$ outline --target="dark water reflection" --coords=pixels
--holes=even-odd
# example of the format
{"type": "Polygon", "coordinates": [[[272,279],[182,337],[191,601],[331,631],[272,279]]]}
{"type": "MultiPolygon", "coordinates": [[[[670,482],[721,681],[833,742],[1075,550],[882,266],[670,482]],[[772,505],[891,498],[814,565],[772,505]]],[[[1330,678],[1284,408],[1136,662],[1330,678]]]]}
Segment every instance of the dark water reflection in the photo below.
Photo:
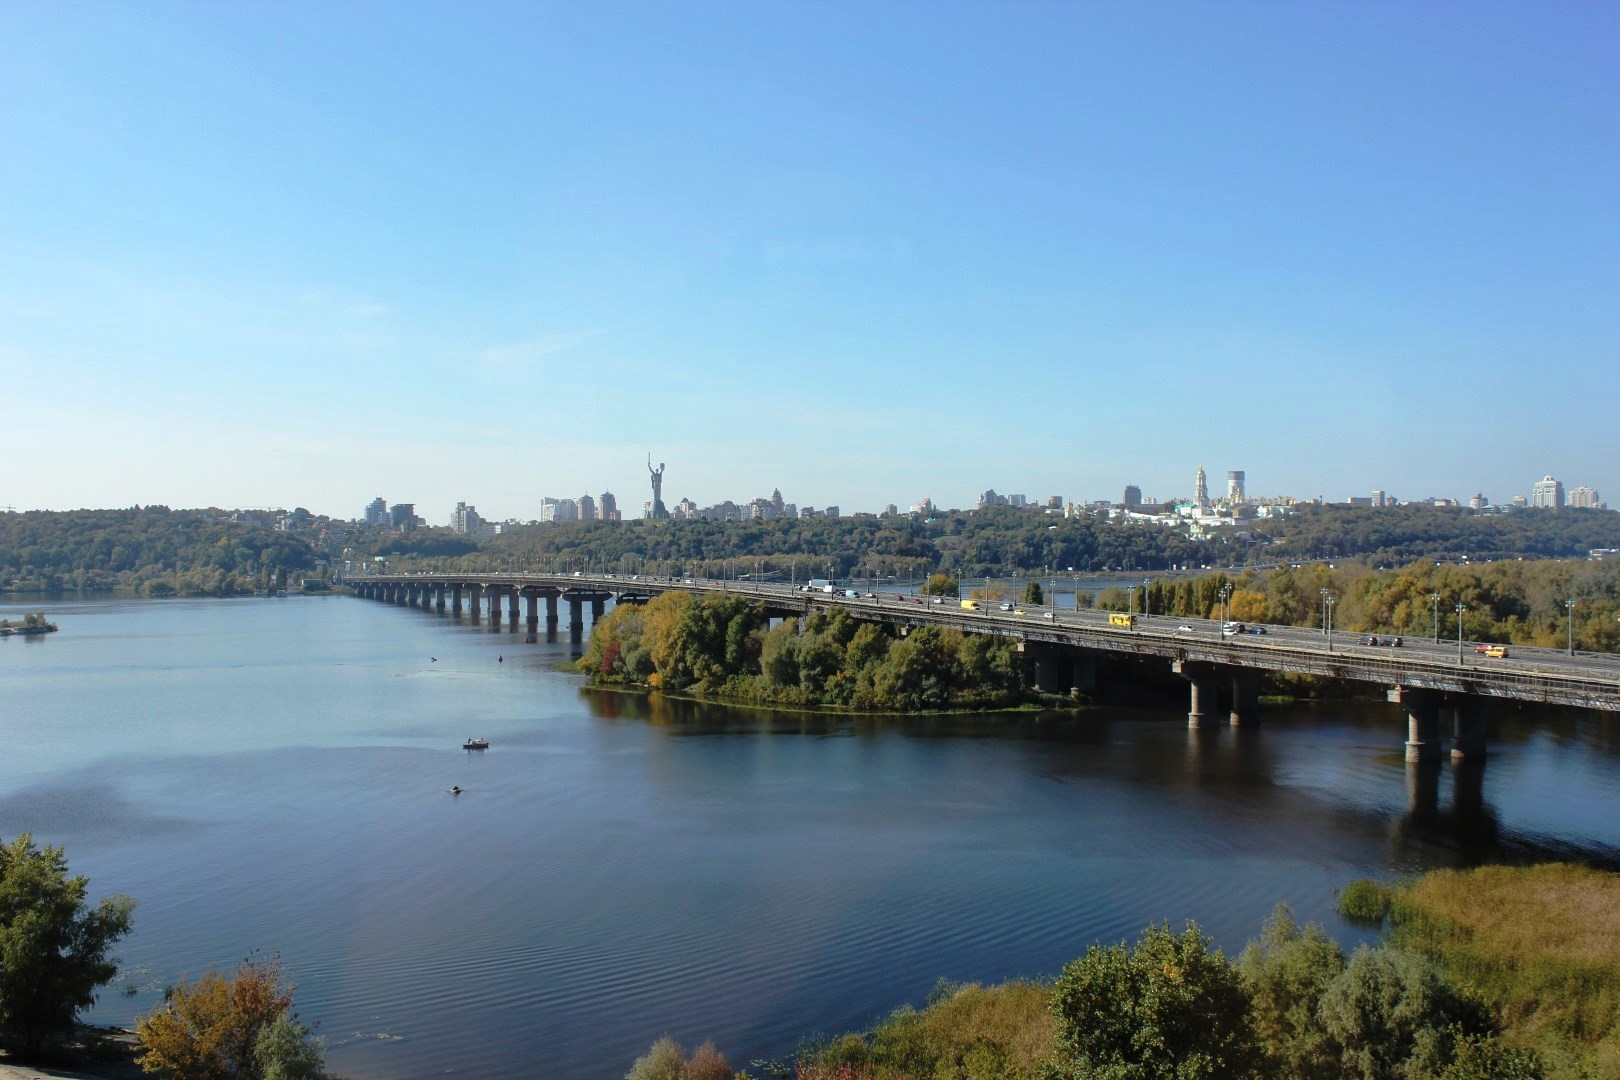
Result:
{"type": "Polygon", "coordinates": [[[122,1023],[155,1004],[165,982],[262,948],[279,950],[300,982],[300,1010],[332,1039],[331,1065],[350,1077],[619,1075],[663,1031],[691,1044],[711,1036],[735,1061],[786,1054],[801,1034],[859,1027],[899,1003],[920,1001],[937,977],[986,980],[1052,973],[1094,941],[1121,940],[1155,919],[1197,918],[1228,950],[1238,949],[1280,899],[1347,942],[1361,936],[1332,913],[1332,889],[1347,879],[1494,860],[1563,857],[1620,865],[1615,805],[1620,743],[1610,719],[1487,713],[1492,755],[1484,764],[1407,767],[1402,716],[1382,703],[1268,711],[1261,728],[1188,732],[1181,715],[1116,709],[1072,716],[865,718],[722,708],[690,701],[582,690],[577,676],[557,671],[580,647],[554,635],[339,598],[272,601],[89,602],[49,605],[64,630],[42,644],[0,641],[0,836],[26,830],[67,846],[75,870],[142,901],[124,956],[136,996],[106,995],[97,1018],[122,1023]],[[469,734],[492,739],[487,754],[458,750],[469,734]]]}

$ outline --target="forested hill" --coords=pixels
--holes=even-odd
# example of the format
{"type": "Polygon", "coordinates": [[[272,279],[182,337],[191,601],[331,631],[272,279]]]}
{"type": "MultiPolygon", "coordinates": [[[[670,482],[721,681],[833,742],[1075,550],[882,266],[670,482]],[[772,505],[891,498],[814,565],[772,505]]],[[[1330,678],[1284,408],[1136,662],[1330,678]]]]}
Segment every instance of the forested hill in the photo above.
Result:
{"type": "Polygon", "coordinates": [[[1212,529],[1209,539],[1190,539],[1184,530],[1152,522],[1124,522],[1088,512],[1069,519],[1032,510],[999,508],[975,512],[947,512],[927,521],[910,516],[760,520],[744,522],[676,521],[579,522],[523,526],[478,542],[434,529],[376,541],[369,552],[386,556],[397,567],[581,569],[588,565],[606,571],[718,574],[735,558],[738,572],[766,571],[801,576],[913,576],[943,568],[962,576],[1079,571],[1136,570],[1330,560],[1359,556],[1374,564],[1399,565],[1424,558],[1445,561],[1584,557],[1593,548],[1620,547],[1620,513],[1573,509],[1484,514],[1461,508],[1422,506],[1380,508],[1328,505],[1298,507],[1286,518],[1246,520],[1212,529]]]}
{"type": "Polygon", "coordinates": [[[1408,506],[1377,508],[1330,504],[1304,507],[1287,518],[1243,526],[1275,543],[1269,550],[1277,559],[1362,556],[1373,562],[1400,563],[1423,557],[1446,559],[1500,559],[1524,556],[1562,558],[1586,556],[1592,548],[1620,548],[1620,512],[1585,509],[1526,509],[1505,513],[1482,513],[1459,507],[1408,506]]]}
{"type": "Polygon", "coordinates": [[[232,522],[228,510],[171,510],[161,505],[117,510],[40,511],[0,513],[0,591],[126,588],[147,596],[235,594],[283,583],[289,573],[312,571],[318,556],[306,540],[262,526],[232,522]]]}

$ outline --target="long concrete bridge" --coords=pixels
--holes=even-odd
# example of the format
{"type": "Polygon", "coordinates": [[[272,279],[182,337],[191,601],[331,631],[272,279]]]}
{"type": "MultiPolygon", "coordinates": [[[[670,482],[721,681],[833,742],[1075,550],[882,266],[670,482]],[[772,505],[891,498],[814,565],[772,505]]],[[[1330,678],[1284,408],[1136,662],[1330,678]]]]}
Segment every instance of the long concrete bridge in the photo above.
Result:
{"type": "Polygon", "coordinates": [[[1250,632],[1223,636],[1220,623],[1173,616],[1136,616],[1133,626],[1115,625],[1105,611],[982,604],[982,610],[964,610],[957,601],[861,590],[856,595],[750,582],[539,573],[369,575],[347,581],[361,597],[480,617],[486,604],[491,622],[500,622],[503,604],[512,624],[524,616],[529,632],[537,631],[543,601],[548,631],[557,631],[560,605],[568,604],[570,633],[580,638],[587,605],[595,622],[608,603],[642,603],[664,591],[738,594],[760,602],[772,617],[804,616],[817,609],[841,609],[855,618],[910,628],[931,625],[1014,638],[1032,659],[1037,687],[1048,693],[1090,689],[1095,685],[1095,661],[1100,652],[1162,658],[1190,684],[1189,726],[1257,724],[1260,680],[1264,672],[1301,673],[1377,684],[1409,713],[1409,761],[1433,761],[1443,755],[1441,712],[1452,715],[1452,757],[1474,757],[1485,753],[1481,705],[1491,698],[1620,712],[1620,656],[1512,646],[1503,657],[1476,652],[1476,642],[1406,638],[1401,647],[1361,644],[1365,635],[1283,626],[1250,627],[1250,632]],[[1230,707],[1224,719],[1216,710],[1222,684],[1230,685],[1230,707]]]}

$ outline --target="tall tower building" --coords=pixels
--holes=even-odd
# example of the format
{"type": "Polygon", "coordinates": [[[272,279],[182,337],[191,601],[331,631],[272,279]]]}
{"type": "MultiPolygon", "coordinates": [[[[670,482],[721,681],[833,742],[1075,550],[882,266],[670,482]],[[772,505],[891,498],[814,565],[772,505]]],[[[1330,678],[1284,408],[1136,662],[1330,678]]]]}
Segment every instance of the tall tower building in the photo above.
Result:
{"type": "Polygon", "coordinates": [[[1230,503],[1241,504],[1245,501],[1245,472],[1241,470],[1228,470],[1227,475],[1227,498],[1230,503]]]}
{"type": "Polygon", "coordinates": [[[596,502],[591,495],[585,494],[577,499],[579,519],[583,521],[597,520],[596,502]]]}
{"type": "Polygon", "coordinates": [[[609,521],[619,521],[619,513],[614,494],[610,492],[603,492],[598,499],[598,516],[600,520],[609,521]]]}
{"type": "Polygon", "coordinates": [[[1194,500],[1195,504],[1201,508],[1207,507],[1209,502],[1207,492],[1207,482],[1205,470],[1200,466],[1196,474],[1194,500]]]}
{"type": "Polygon", "coordinates": [[[1534,507],[1547,507],[1560,510],[1565,504],[1563,484],[1548,474],[1542,480],[1535,483],[1532,490],[1530,505],[1534,507]]]}
{"type": "Polygon", "coordinates": [[[1142,500],[1140,486],[1132,484],[1125,486],[1123,494],[1123,505],[1128,508],[1132,508],[1140,505],[1142,500]]]}

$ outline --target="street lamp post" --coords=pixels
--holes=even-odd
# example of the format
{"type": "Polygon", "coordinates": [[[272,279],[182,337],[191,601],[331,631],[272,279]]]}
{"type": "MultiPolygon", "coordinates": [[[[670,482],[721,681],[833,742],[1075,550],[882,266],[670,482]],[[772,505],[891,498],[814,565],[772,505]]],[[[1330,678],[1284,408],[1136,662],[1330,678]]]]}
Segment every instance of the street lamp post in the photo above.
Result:
{"type": "Polygon", "coordinates": [[[1433,603],[1433,634],[1434,644],[1438,646],[1438,602],[1440,598],[1440,594],[1436,593],[1431,593],[1431,599],[1433,603]]]}
{"type": "Polygon", "coordinates": [[[1573,608],[1575,604],[1575,599],[1567,599],[1565,602],[1567,617],[1568,636],[1567,653],[1569,656],[1573,656],[1573,631],[1572,626],[1573,608]]]}
{"type": "Polygon", "coordinates": [[[1329,652],[1332,653],[1332,619],[1333,609],[1335,602],[1335,597],[1328,593],[1325,598],[1326,612],[1325,630],[1327,638],[1327,647],[1329,652]]]}
{"type": "Polygon", "coordinates": [[[1326,587],[1319,588],[1321,612],[1321,624],[1325,635],[1328,618],[1328,591],[1326,587]]]}
{"type": "Polygon", "coordinates": [[[1127,587],[1128,599],[1128,614],[1134,616],[1134,592],[1136,587],[1133,585],[1127,587]]]}
{"type": "Polygon", "coordinates": [[[1455,607],[1458,620],[1458,658],[1459,666],[1463,666],[1463,616],[1466,609],[1464,604],[1458,603],[1455,607]]]}

